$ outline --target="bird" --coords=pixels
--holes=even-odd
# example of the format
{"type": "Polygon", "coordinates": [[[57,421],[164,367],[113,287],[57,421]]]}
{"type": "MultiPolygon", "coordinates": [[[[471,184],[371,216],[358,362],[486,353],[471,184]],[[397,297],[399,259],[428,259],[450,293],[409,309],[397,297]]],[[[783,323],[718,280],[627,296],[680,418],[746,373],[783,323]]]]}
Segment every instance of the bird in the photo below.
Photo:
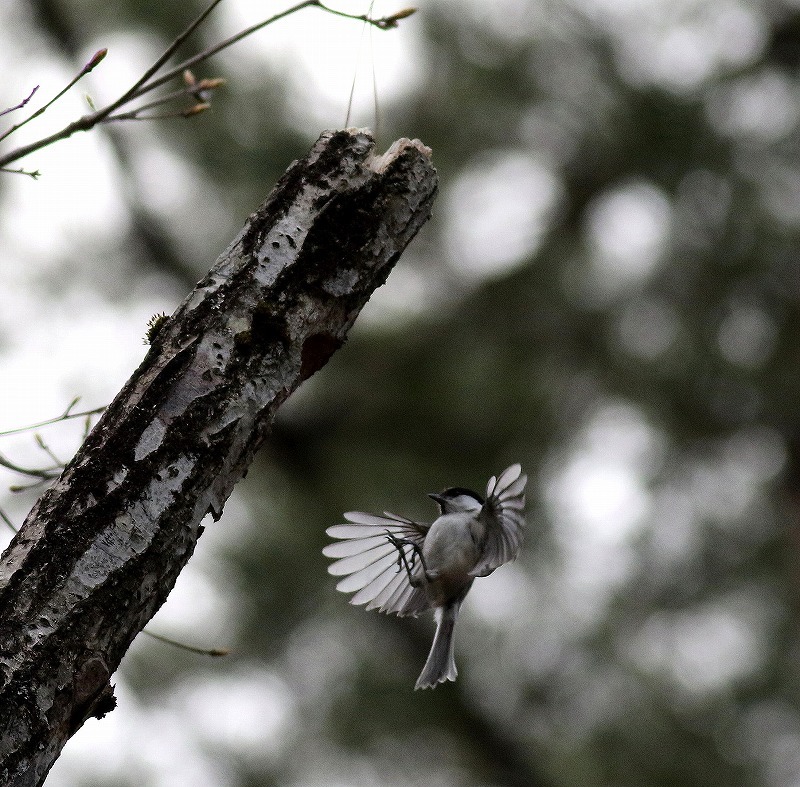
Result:
{"type": "Polygon", "coordinates": [[[441,492],[428,494],[439,506],[439,515],[431,524],[421,523],[386,511],[381,515],[356,511],[344,513],[345,523],[329,527],[325,533],[337,540],[323,547],[323,554],[335,561],[327,568],[330,574],[343,577],[336,586],[342,593],[354,593],[349,603],[400,616],[415,616],[433,607],[437,626],[429,654],[414,689],[433,688],[445,681],[454,681],[458,675],[454,657],[454,629],[461,605],[476,578],[488,576],[500,566],[516,558],[521,548],[525,527],[525,489],[527,478],[518,462],[488,481],[485,497],[465,487],[450,487],[441,492]]]}

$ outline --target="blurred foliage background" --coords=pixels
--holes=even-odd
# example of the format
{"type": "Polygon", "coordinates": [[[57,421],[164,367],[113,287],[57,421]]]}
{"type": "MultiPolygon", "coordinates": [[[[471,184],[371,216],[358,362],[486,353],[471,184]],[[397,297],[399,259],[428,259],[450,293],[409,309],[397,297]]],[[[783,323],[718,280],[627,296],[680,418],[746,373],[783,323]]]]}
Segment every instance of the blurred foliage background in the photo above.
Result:
{"type": "MultiPolygon", "coordinates": [[[[800,785],[800,709],[797,617],[800,457],[800,7],[794,0],[454,0],[426,3],[395,32],[374,32],[382,148],[399,136],[417,137],[431,147],[442,185],[433,218],[365,311],[343,350],[284,407],[271,440],[217,524],[210,524],[189,569],[151,628],[187,640],[232,648],[227,659],[203,659],[139,637],[116,678],[121,707],[102,722],[90,722],[67,747],[49,782],[63,787],[149,785],[526,785],[538,787],[800,785]],[[432,621],[389,618],[349,606],[326,571],[324,530],[348,510],[393,510],[424,519],[435,514],[424,494],[452,484],[477,488],[514,460],[529,472],[529,534],[522,558],[474,586],[455,637],[459,680],[428,693],[411,691],[432,636],[432,621]],[[398,66],[382,90],[379,54],[399,44],[398,66]]],[[[2,354],[58,352],[58,331],[32,347],[9,300],[18,279],[60,314],[77,301],[98,334],[136,301],[142,306],[121,334],[144,333],[147,310],[172,309],[203,274],[292,159],[302,156],[322,129],[342,124],[350,75],[336,100],[321,99],[304,65],[278,54],[289,38],[297,51],[324,49],[353,21],[317,33],[309,11],[269,30],[261,47],[245,42],[197,71],[229,80],[208,113],[191,121],[122,125],[96,132],[119,200],[115,230],[90,230],[45,255],[44,270],[22,281],[6,256],[2,354]]],[[[30,0],[4,10],[5,38],[18,46],[0,90],[3,107],[17,103],[26,83],[9,75],[27,52],[30,73],[76,72],[95,48],[108,45],[122,76],[110,86],[100,68],[91,90],[119,92],[204,5],[198,1],[30,0]]],[[[188,54],[286,5],[231,1],[199,34],[188,54]]],[[[20,195],[48,187],[6,177],[0,184],[0,209],[9,218],[20,195]]],[[[71,373],[63,391],[83,395],[103,376],[71,373]]],[[[366,2],[337,6],[363,14],[366,2]]],[[[369,108],[356,124],[373,125],[369,108]]]]}

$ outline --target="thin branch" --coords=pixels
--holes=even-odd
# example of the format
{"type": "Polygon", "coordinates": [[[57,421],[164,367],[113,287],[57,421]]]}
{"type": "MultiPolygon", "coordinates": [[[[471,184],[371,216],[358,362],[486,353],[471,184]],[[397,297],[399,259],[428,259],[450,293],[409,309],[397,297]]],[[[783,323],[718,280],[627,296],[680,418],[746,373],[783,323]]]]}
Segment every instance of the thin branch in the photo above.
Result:
{"type": "Polygon", "coordinates": [[[0,431],[0,437],[17,434],[37,429],[67,420],[77,418],[88,417],[102,413],[106,409],[106,405],[89,410],[80,412],[71,412],[79,401],[81,397],[75,397],[69,404],[65,410],[61,415],[33,424],[4,431],[0,431]]]}
{"type": "Polygon", "coordinates": [[[18,104],[1,111],[0,112],[0,116],[7,114],[22,108],[26,106],[33,96],[36,93],[40,86],[36,85],[31,91],[29,95],[18,104]]]}
{"type": "MultiPolygon", "coordinates": [[[[119,98],[104,108],[79,118],[53,134],[9,152],[4,156],[0,156],[0,169],[11,163],[55,142],[71,137],[76,132],[89,130],[98,124],[111,119],[111,115],[126,103],[160,86],[193,65],[202,61],[224,48],[266,25],[310,5],[317,4],[315,0],[308,0],[275,16],[258,26],[253,27],[202,53],[186,61],[176,69],[172,69],[158,79],[149,81],[182,44],[208,16],[222,0],[213,0],[210,4],[166,49],[162,54],[145,72],[140,79],[119,98]]],[[[136,119],[135,115],[124,119],[136,119]]]]}
{"type": "MultiPolygon", "coordinates": [[[[42,481],[51,480],[58,477],[63,469],[63,465],[59,465],[48,468],[28,468],[18,465],[10,460],[2,454],[0,454],[0,467],[4,467],[13,472],[39,479],[42,481]]],[[[13,487],[14,491],[21,491],[24,487],[13,487]]]]}
{"type": "Polygon", "coordinates": [[[199,26],[222,0],[213,0],[210,4],[183,32],[178,35],[155,62],[150,66],[136,83],[118,99],[107,107],[94,114],[99,122],[129,101],[142,93],[141,89],[159,70],[181,45],[199,26]]]}
{"type": "MultiPolygon", "coordinates": [[[[56,456],[38,432],[34,437],[36,444],[53,462],[53,466],[42,468],[25,467],[14,462],[0,453],[0,466],[10,471],[36,479],[32,484],[14,485],[9,488],[13,492],[24,491],[57,478],[63,470],[66,463],[56,456]]],[[[85,417],[86,421],[83,438],[88,434],[91,423],[91,416],[103,412],[106,406],[83,412],[72,412],[79,400],[76,396],[61,415],[38,423],[1,432],[0,437],[21,433],[75,418],[85,417]]]]}
{"type": "MultiPolygon", "coordinates": [[[[64,468],[60,465],[47,468],[32,468],[24,467],[13,462],[0,453],[0,465],[13,472],[42,480],[42,481],[51,480],[57,477],[64,468]]],[[[24,487],[16,487],[15,492],[20,490],[24,487]]]]}
{"type": "Polygon", "coordinates": [[[319,0],[304,0],[304,1],[249,27],[213,46],[185,60],[156,79],[138,87],[131,97],[138,97],[162,85],[183,73],[184,70],[189,69],[213,56],[259,30],[307,7],[315,6],[327,10],[319,0]]]}
{"type": "Polygon", "coordinates": [[[224,79],[207,79],[195,84],[188,85],[140,106],[130,112],[120,113],[108,116],[103,122],[107,123],[122,120],[133,120],[169,117],[184,117],[191,116],[210,107],[209,101],[201,101],[197,98],[204,94],[209,95],[212,90],[224,84],[224,79]],[[200,102],[186,109],[141,117],[141,113],[155,108],[164,106],[170,102],[190,95],[200,102]],[[203,110],[198,110],[198,106],[203,106],[203,110]]]}
{"type": "Polygon", "coordinates": [[[123,112],[106,118],[103,122],[108,123],[123,121],[141,121],[158,120],[176,118],[189,118],[206,111],[211,108],[211,104],[207,103],[196,104],[186,109],[142,115],[143,108],[141,108],[127,112],[123,112]]]}
{"type": "MultiPolygon", "coordinates": [[[[138,107],[129,114],[137,113],[163,105],[173,100],[191,95],[196,89],[185,87],[164,95],[152,101],[138,107]]],[[[111,115],[107,120],[111,120],[120,117],[119,115],[115,116],[111,115]]]]}
{"type": "Polygon", "coordinates": [[[340,16],[358,21],[362,21],[375,27],[382,30],[397,28],[399,20],[409,17],[418,10],[412,7],[407,8],[388,16],[375,19],[368,14],[356,15],[341,11],[336,10],[324,5],[320,1],[313,4],[334,15],[340,16]]]}
{"type": "Polygon", "coordinates": [[[9,136],[9,135],[41,115],[76,84],[82,78],[93,70],[105,57],[107,53],[107,49],[99,49],[92,57],[82,68],[80,72],[58,93],[49,101],[21,122],[12,126],[0,135],[0,142],[9,136]]]}
{"type": "Polygon", "coordinates": [[[54,466],[57,466],[63,468],[66,463],[56,456],[39,433],[35,433],[34,438],[39,448],[54,462],[54,466]]]}
{"type": "MultiPolygon", "coordinates": [[[[168,46],[164,52],[125,93],[106,107],[79,118],[53,134],[18,148],[0,157],[0,171],[4,171],[7,165],[49,145],[68,138],[77,132],[89,130],[99,124],[112,121],[182,116],[188,118],[208,108],[202,104],[178,114],[173,113],[142,118],[137,110],[115,114],[118,109],[129,102],[163,85],[193,66],[204,61],[248,36],[277,21],[308,7],[316,7],[330,14],[366,23],[385,30],[396,27],[399,20],[411,15],[416,9],[408,8],[389,16],[375,19],[368,14],[356,15],[330,8],[318,0],[306,0],[266,19],[185,60],[155,79],[155,75],[188,37],[194,32],[221,0],[212,0],[209,6],[168,46]]],[[[99,62],[98,55],[106,50],[100,50],[74,80],[53,101],[57,99],[79,79],[99,62]]],[[[17,128],[37,116],[53,103],[52,101],[29,118],[0,136],[0,141],[17,128]]]]}
{"type": "Polygon", "coordinates": [[[2,508],[0,508],[0,518],[14,533],[18,533],[18,528],[15,526],[10,518],[2,508]]]}
{"type": "Polygon", "coordinates": [[[153,632],[147,629],[143,629],[141,633],[161,642],[192,653],[214,657],[222,657],[230,654],[230,650],[226,649],[206,649],[193,646],[183,643],[153,632]]]}
{"type": "Polygon", "coordinates": [[[184,61],[153,81],[141,86],[133,95],[137,97],[164,84],[188,69],[236,43],[244,38],[281,19],[308,7],[315,7],[325,12],[338,16],[371,25],[383,30],[391,29],[397,26],[398,20],[405,18],[414,13],[417,9],[409,8],[389,16],[376,19],[367,14],[356,15],[330,8],[318,0],[304,0],[304,1],[245,29],[225,40],[191,57],[184,61]]]}
{"type": "Polygon", "coordinates": [[[38,170],[30,171],[23,168],[12,169],[4,167],[0,167],[0,172],[4,172],[10,174],[20,174],[28,176],[35,180],[36,180],[42,175],[38,170]]]}

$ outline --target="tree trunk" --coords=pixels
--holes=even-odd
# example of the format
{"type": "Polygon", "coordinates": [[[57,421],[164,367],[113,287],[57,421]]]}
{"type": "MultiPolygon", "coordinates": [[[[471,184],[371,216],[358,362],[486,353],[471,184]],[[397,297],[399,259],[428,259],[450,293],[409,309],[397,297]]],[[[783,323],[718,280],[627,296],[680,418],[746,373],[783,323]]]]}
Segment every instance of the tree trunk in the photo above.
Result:
{"type": "Polygon", "coordinates": [[[39,500],[0,561],[0,785],[40,785],[69,737],[91,716],[101,717],[115,706],[110,678],[133,639],[166,599],[178,574],[192,553],[206,512],[218,518],[235,483],[243,477],[279,406],[300,383],[322,367],[341,344],[363,305],[387,276],[402,251],[428,217],[438,182],[427,151],[418,141],[399,140],[385,156],[375,157],[373,139],[363,131],[324,133],[306,158],[291,165],[262,207],[248,219],[242,231],[175,313],[152,331],[147,357],[102,417],[59,480],[39,500]]]}

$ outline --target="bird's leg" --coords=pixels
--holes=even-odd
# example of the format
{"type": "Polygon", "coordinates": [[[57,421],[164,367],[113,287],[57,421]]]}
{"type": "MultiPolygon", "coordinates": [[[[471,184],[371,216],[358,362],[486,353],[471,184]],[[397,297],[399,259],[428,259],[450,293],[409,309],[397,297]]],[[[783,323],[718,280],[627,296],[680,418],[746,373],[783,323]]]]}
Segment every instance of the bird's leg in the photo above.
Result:
{"type": "Polygon", "coordinates": [[[399,538],[393,533],[387,530],[386,533],[387,540],[398,550],[397,571],[404,569],[408,576],[409,584],[413,587],[418,587],[422,584],[421,580],[415,579],[412,575],[412,570],[418,557],[423,568],[423,575],[426,575],[425,563],[420,546],[411,540],[399,538]],[[411,557],[410,562],[404,550],[406,546],[412,547],[411,557]]]}

